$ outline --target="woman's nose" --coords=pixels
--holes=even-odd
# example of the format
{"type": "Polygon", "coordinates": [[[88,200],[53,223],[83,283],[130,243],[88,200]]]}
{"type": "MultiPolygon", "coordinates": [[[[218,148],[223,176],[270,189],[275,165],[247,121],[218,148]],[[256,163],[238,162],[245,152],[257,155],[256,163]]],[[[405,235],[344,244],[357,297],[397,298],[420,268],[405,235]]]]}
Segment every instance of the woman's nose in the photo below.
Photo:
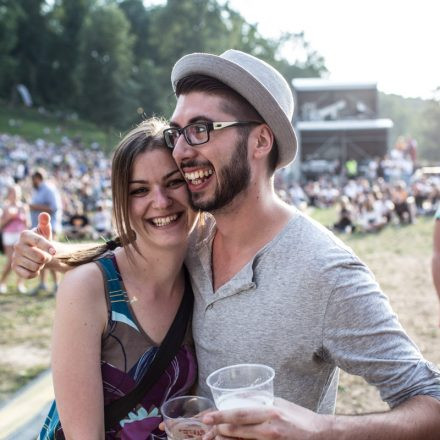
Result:
{"type": "Polygon", "coordinates": [[[154,191],[153,198],[154,196],[153,203],[155,208],[159,209],[163,209],[168,207],[172,204],[172,200],[169,196],[165,188],[158,188],[154,191]]]}

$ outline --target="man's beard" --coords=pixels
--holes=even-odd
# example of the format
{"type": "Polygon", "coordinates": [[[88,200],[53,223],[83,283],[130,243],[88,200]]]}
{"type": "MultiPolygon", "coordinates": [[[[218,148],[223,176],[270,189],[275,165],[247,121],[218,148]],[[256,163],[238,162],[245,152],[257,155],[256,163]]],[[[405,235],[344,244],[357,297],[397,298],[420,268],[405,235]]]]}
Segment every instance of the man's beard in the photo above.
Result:
{"type": "Polygon", "coordinates": [[[251,172],[248,160],[247,147],[247,135],[237,141],[234,153],[228,164],[222,167],[217,175],[218,182],[220,182],[222,186],[217,186],[215,194],[213,198],[209,200],[196,200],[203,195],[196,193],[190,193],[191,197],[190,201],[193,209],[211,212],[219,210],[230,204],[236,196],[246,189],[249,185],[251,172]]]}

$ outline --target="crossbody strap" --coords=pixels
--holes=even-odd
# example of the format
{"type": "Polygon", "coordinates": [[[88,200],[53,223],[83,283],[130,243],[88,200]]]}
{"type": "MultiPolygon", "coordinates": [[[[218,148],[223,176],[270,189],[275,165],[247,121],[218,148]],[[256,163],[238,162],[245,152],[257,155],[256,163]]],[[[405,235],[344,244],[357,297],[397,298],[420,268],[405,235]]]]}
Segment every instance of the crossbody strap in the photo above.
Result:
{"type": "Polygon", "coordinates": [[[185,288],[183,297],[180,305],[172,324],[165,337],[152,363],[142,379],[136,387],[126,395],[106,405],[104,409],[105,413],[105,427],[106,431],[117,426],[121,420],[125,418],[130,411],[137,406],[148,391],[157,381],[181,347],[192,312],[193,304],[193,294],[187,270],[184,266],[185,276],[185,288]]]}

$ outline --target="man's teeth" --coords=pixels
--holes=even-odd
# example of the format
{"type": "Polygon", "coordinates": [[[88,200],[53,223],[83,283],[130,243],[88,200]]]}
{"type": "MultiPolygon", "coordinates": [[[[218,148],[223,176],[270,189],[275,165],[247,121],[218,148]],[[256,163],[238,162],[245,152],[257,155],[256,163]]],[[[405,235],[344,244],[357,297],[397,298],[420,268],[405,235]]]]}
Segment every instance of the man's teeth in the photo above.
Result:
{"type": "Polygon", "coordinates": [[[185,178],[190,181],[194,184],[199,184],[203,181],[201,180],[205,177],[208,177],[213,174],[213,170],[209,169],[210,170],[198,170],[193,172],[187,173],[184,174],[185,178]]]}
{"type": "Polygon", "coordinates": [[[162,227],[160,226],[165,226],[176,220],[178,216],[179,215],[175,214],[170,216],[164,217],[159,217],[152,219],[152,222],[157,226],[162,227]]]}

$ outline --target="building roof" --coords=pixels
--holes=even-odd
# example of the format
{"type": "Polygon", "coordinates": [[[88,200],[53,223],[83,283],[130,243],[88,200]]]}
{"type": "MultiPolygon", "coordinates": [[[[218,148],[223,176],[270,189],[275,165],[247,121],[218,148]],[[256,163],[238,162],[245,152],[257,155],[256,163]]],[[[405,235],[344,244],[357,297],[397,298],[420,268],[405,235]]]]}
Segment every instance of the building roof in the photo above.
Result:
{"type": "Polygon", "coordinates": [[[344,90],[377,89],[377,82],[371,81],[342,81],[332,80],[320,78],[297,78],[292,80],[292,85],[295,91],[321,91],[340,90],[344,90]]]}
{"type": "Polygon", "coordinates": [[[373,119],[369,120],[348,120],[326,121],[298,121],[296,124],[297,129],[301,131],[330,131],[353,130],[369,130],[388,129],[393,127],[393,122],[389,119],[373,119]]]}

